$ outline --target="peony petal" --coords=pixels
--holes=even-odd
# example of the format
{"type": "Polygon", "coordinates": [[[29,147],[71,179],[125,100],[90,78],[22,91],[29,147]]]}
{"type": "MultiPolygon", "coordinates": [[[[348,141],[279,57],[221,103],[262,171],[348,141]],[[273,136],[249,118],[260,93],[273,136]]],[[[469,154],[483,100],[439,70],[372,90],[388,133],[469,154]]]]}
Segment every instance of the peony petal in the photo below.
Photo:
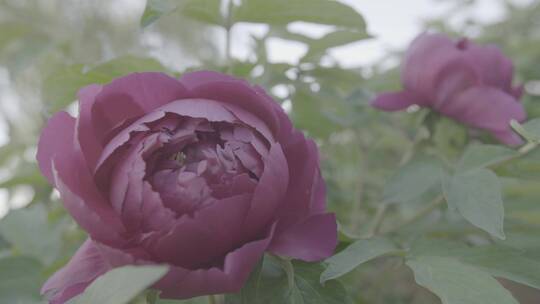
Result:
{"type": "Polygon", "coordinates": [[[189,216],[184,216],[179,219],[174,227],[165,235],[154,241],[150,240],[149,249],[155,256],[162,260],[179,266],[193,269],[213,264],[217,258],[225,254],[242,243],[243,220],[246,216],[252,198],[252,194],[243,194],[216,201],[211,205],[196,212],[193,218],[189,216]]]}
{"type": "Polygon", "coordinates": [[[432,101],[429,106],[437,110],[443,107],[455,96],[470,87],[480,83],[479,76],[475,70],[465,58],[461,57],[456,58],[448,61],[445,65],[441,67],[436,77],[434,85],[434,91],[432,95],[432,101]]]}
{"type": "MultiPolygon", "coordinates": [[[[152,287],[163,292],[159,293],[161,298],[178,299],[183,299],[212,294],[220,294],[237,292],[241,289],[257,262],[261,259],[273,236],[274,227],[272,226],[267,231],[263,238],[244,244],[225,255],[218,266],[211,266],[206,268],[190,269],[172,265],[170,271],[157,283],[152,287]]],[[[100,244],[99,245],[100,251],[106,260],[114,267],[119,267],[128,264],[155,264],[155,262],[149,261],[147,256],[135,249],[133,252],[123,251],[100,244]]]]}
{"type": "Polygon", "coordinates": [[[179,81],[163,73],[153,72],[146,72],[144,73],[134,73],[127,76],[115,79],[109,84],[103,87],[102,91],[97,96],[95,102],[92,107],[92,121],[96,136],[102,144],[106,144],[107,139],[111,137],[111,132],[117,127],[125,123],[135,119],[153,110],[174,100],[189,97],[187,90],[179,81]]]}
{"type": "Polygon", "coordinates": [[[469,43],[467,47],[464,49],[464,53],[469,62],[470,66],[475,68],[482,79],[484,85],[498,87],[504,89],[507,93],[511,93],[512,88],[513,66],[512,61],[503,54],[499,48],[493,45],[479,46],[472,43],[469,43]]]}
{"type": "Polygon", "coordinates": [[[268,225],[277,212],[279,207],[283,203],[283,199],[286,193],[289,182],[289,169],[287,164],[287,160],[284,155],[280,143],[274,143],[271,147],[268,155],[265,160],[265,165],[263,173],[255,190],[250,210],[246,219],[244,228],[248,238],[258,235],[262,229],[268,225]]]}
{"type": "Polygon", "coordinates": [[[108,244],[122,245],[125,241],[122,236],[125,230],[117,215],[114,212],[111,207],[98,191],[86,166],[81,151],[66,151],[64,155],[55,157],[53,161],[53,173],[55,184],[59,192],[64,206],[81,227],[85,230],[95,239],[108,244]]]}
{"type": "Polygon", "coordinates": [[[218,294],[239,292],[242,287],[257,263],[262,257],[272,238],[272,229],[264,239],[259,240],[248,243],[226,255],[222,268],[215,267],[208,269],[189,270],[178,267],[173,267],[169,273],[160,281],[155,286],[157,289],[162,290],[161,297],[165,298],[182,299],[211,294],[218,294]]]}
{"type": "Polygon", "coordinates": [[[517,134],[512,130],[508,130],[504,131],[498,131],[492,132],[493,136],[506,145],[515,147],[524,144],[524,140],[517,134]]]}
{"type": "Polygon", "coordinates": [[[263,125],[267,126],[272,130],[272,134],[277,135],[280,131],[279,119],[276,115],[275,103],[265,95],[261,95],[259,91],[244,80],[227,75],[210,71],[198,71],[184,74],[180,80],[185,85],[189,88],[192,95],[198,98],[203,98],[215,100],[244,109],[248,113],[252,113],[264,122],[263,125]]]}
{"type": "Polygon", "coordinates": [[[79,108],[79,115],[76,128],[77,135],[76,136],[89,168],[93,171],[100,154],[102,153],[103,146],[96,136],[92,123],[92,119],[91,110],[97,95],[102,91],[102,86],[95,84],[83,88],[78,92],[79,108]]]}
{"type": "Polygon", "coordinates": [[[461,122],[477,128],[485,129],[491,132],[495,135],[498,134],[500,140],[505,142],[512,142],[506,139],[508,135],[500,135],[511,131],[509,122],[513,119],[521,122],[526,119],[526,114],[523,105],[519,103],[510,95],[501,90],[491,87],[472,87],[459,95],[440,110],[444,114],[449,116],[461,122]]]}
{"type": "Polygon", "coordinates": [[[402,64],[401,79],[404,86],[405,90],[413,92],[427,100],[431,101],[430,99],[434,93],[436,75],[438,75],[442,67],[446,66],[448,62],[462,56],[462,54],[453,41],[445,35],[441,34],[434,34],[424,33],[416,38],[408,49],[402,64]]]}
{"type": "Polygon", "coordinates": [[[73,143],[75,124],[75,119],[65,112],[61,111],[52,116],[48,121],[41,133],[38,144],[37,159],[39,167],[42,173],[47,179],[51,185],[55,185],[52,169],[52,162],[56,154],[57,155],[61,155],[67,151],[72,151],[74,148],[73,143]]]}
{"type": "MultiPolygon", "coordinates": [[[[295,130],[294,135],[284,149],[290,174],[290,181],[284,201],[280,206],[278,213],[279,221],[277,231],[306,217],[311,213],[313,195],[312,190],[314,189],[313,184],[315,178],[319,173],[319,158],[316,144],[312,141],[305,138],[302,132],[295,130]]],[[[325,197],[323,197],[323,204],[325,201],[325,197]]]]}
{"type": "Polygon", "coordinates": [[[52,304],[60,304],[64,303],[70,299],[83,292],[86,287],[96,278],[110,269],[109,265],[103,258],[92,240],[88,239],[83,244],[68,263],[51,277],[47,281],[41,289],[41,293],[45,295],[52,304]]]}
{"type": "Polygon", "coordinates": [[[314,215],[280,233],[275,235],[268,250],[275,254],[299,259],[310,262],[315,261],[319,261],[332,255],[337,245],[337,222],[334,214],[321,214],[314,215]]]}
{"type": "Polygon", "coordinates": [[[386,111],[398,111],[403,110],[414,104],[420,103],[420,98],[416,97],[411,93],[407,91],[399,91],[401,92],[383,93],[377,96],[371,103],[372,106],[378,109],[386,111]]]}

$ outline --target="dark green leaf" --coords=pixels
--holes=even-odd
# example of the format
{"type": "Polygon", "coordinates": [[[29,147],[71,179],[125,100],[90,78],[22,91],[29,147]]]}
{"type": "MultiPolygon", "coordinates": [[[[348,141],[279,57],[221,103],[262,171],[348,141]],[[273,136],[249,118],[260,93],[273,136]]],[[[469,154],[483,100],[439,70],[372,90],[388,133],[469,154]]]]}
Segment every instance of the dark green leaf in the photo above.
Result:
{"type": "Polygon", "coordinates": [[[226,304],[273,304],[277,303],[284,304],[343,304],[350,303],[343,286],[336,280],[328,282],[323,287],[319,282],[319,278],[323,269],[322,265],[313,263],[295,262],[292,263],[294,270],[294,282],[289,283],[287,275],[275,257],[265,257],[261,270],[256,270],[252,275],[249,283],[243,288],[248,290],[242,290],[240,294],[230,295],[226,295],[226,304]]]}
{"type": "Polygon", "coordinates": [[[355,268],[364,263],[379,256],[384,255],[397,250],[398,249],[395,244],[388,240],[383,238],[372,238],[374,239],[358,240],[344,250],[326,260],[328,266],[321,275],[320,280],[321,283],[337,278],[351,271],[355,268]]]}
{"type": "Polygon", "coordinates": [[[492,171],[485,169],[476,169],[457,174],[444,183],[444,193],[450,207],[458,210],[462,216],[472,224],[486,231],[497,238],[505,239],[503,228],[504,218],[504,208],[502,198],[500,182],[497,177],[492,171]]]}
{"type": "Polygon", "coordinates": [[[90,303],[111,304],[125,304],[136,297],[140,293],[164,276],[169,269],[165,266],[127,266],[114,269],[99,277],[80,295],[69,301],[68,304],[86,304],[90,303]]]}

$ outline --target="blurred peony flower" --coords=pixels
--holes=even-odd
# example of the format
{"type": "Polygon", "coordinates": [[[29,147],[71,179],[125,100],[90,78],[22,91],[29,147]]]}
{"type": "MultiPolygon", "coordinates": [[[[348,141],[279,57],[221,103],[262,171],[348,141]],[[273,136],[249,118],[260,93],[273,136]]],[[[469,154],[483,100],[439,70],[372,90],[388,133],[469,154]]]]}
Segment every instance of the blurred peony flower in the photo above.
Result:
{"type": "Polygon", "coordinates": [[[376,97],[371,104],[376,108],[387,111],[395,111],[402,110],[413,104],[423,107],[428,107],[460,122],[469,126],[487,130],[500,141],[509,145],[517,145],[523,142],[520,137],[511,130],[509,123],[512,119],[519,121],[525,120],[526,114],[523,107],[518,100],[522,94],[522,87],[512,87],[513,67],[512,63],[496,46],[479,46],[466,39],[455,41],[444,35],[423,33],[411,43],[402,63],[401,80],[404,89],[399,92],[383,93],[376,97]]]}
{"type": "Polygon", "coordinates": [[[186,74],[179,80],[160,73],[138,73],[117,79],[107,85],[90,85],[79,92],[79,116],[75,119],[65,112],[56,113],[48,122],[41,135],[37,157],[41,171],[58,190],[66,209],[90,236],[70,262],[47,281],[42,291],[52,303],[63,303],[81,292],[97,277],[112,268],[128,264],[166,264],[171,267],[169,273],[154,286],[164,298],[180,299],[203,295],[238,291],[265,251],[306,261],[320,260],[331,255],[336,245],[337,232],[335,216],[326,212],[325,185],[320,173],[317,146],[294,128],[283,110],[261,88],[251,86],[247,82],[214,72],[204,71],[186,74]]]}

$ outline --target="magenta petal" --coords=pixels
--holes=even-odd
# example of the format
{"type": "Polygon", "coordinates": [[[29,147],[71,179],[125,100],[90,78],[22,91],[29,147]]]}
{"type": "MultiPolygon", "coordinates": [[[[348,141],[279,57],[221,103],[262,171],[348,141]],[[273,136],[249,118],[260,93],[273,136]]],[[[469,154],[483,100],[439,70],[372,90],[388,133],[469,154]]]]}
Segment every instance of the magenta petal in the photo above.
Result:
{"type": "Polygon", "coordinates": [[[496,131],[492,132],[493,136],[499,140],[501,142],[509,146],[514,146],[512,147],[519,146],[523,144],[524,144],[524,140],[517,134],[514,131],[510,130],[506,130],[504,131],[496,131]]]}
{"type": "Polygon", "coordinates": [[[102,91],[97,95],[96,100],[92,108],[92,121],[96,135],[103,145],[113,129],[125,123],[153,110],[174,100],[188,97],[188,93],[185,87],[177,80],[163,73],[151,72],[134,73],[127,76],[115,79],[109,84],[103,87],[102,91]]]}
{"type": "Polygon", "coordinates": [[[492,45],[480,46],[470,43],[464,51],[464,53],[472,67],[476,68],[478,73],[481,75],[483,82],[486,85],[498,87],[504,89],[507,93],[511,93],[511,88],[513,72],[513,65],[510,59],[503,54],[500,49],[492,45]]]}
{"type": "Polygon", "coordinates": [[[268,155],[265,160],[265,165],[263,173],[255,190],[249,212],[245,222],[245,233],[249,236],[257,235],[263,227],[267,226],[278,210],[279,206],[283,203],[283,199],[286,193],[289,182],[289,172],[286,159],[284,155],[280,144],[274,143],[271,147],[268,155]]]}
{"type": "Polygon", "coordinates": [[[334,214],[321,214],[314,215],[282,232],[274,237],[270,245],[269,250],[273,253],[284,256],[300,259],[306,261],[319,261],[332,255],[337,244],[337,224],[334,214]]]}
{"type": "Polygon", "coordinates": [[[97,95],[102,90],[102,86],[94,84],[83,88],[78,92],[79,106],[79,115],[76,128],[77,136],[76,136],[89,168],[93,171],[96,163],[102,151],[103,147],[94,132],[94,128],[92,124],[92,119],[91,110],[97,95]]]}
{"type": "Polygon", "coordinates": [[[406,91],[402,91],[400,92],[382,93],[375,98],[371,103],[372,106],[378,109],[386,111],[399,111],[405,109],[414,104],[420,103],[420,98],[416,97],[412,94],[406,91]]]}
{"type": "MultiPolygon", "coordinates": [[[[472,87],[459,95],[450,103],[441,110],[442,113],[473,127],[485,129],[495,134],[496,133],[511,131],[510,122],[513,119],[520,122],[526,120],[526,114],[523,105],[519,103],[510,95],[498,89],[491,87],[472,87]]],[[[507,143],[506,136],[498,137],[507,143]]]]}
{"type": "Polygon", "coordinates": [[[475,85],[479,84],[479,76],[473,67],[462,57],[459,57],[448,61],[446,65],[440,68],[439,72],[436,76],[433,91],[430,95],[432,99],[429,106],[437,110],[446,106],[448,102],[451,102],[452,98],[468,88],[475,85]]]}
{"type": "Polygon", "coordinates": [[[275,136],[279,131],[279,120],[276,114],[274,102],[266,96],[261,95],[259,91],[244,80],[238,79],[231,76],[209,71],[201,71],[186,74],[179,80],[190,89],[190,93],[198,98],[203,98],[215,100],[242,108],[247,112],[252,113],[265,122],[275,136]]]}
{"type": "Polygon", "coordinates": [[[406,90],[413,92],[425,98],[429,98],[432,93],[435,86],[435,80],[441,68],[445,66],[450,61],[461,56],[461,52],[450,38],[442,34],[430,34],[426,33],[417,37],[411,44],[406,54],[402,65],[401,78],[403,84],[406,90]]]}
{"type": "Polygon", "coordinates": [[[84,162],[83,157],[80,152],[72,151],[71,153],[67,153],[61,157],[56,157],[53,161],[53,171],[55,183],[63,203],[65,207],[81,227],[85,230],[95,239],[108,244],[114,243],[119,245],[124,242],[122,235],[125,230],[118,217],[107,202],[98,191],[84,162]]]}
{"type": "Polygon", "coordinates": [[[262,257],[269,244],[272,237],[272,230],[267,237],[261,240],[248,243],[226,255],[222,268],[215,267],[208,269],[189,270],[178,267],[173,267],[167,275],[154,286],[162,291],[161,296],[165,298],[182,299],[204,295],[229,293],[238,292],[242,287],[257,263],[262,257]]]}
{"type": "Polygon", "coordinates": [[[180,218],[175,226],[171,229],[169,233],[161,237],[153,244],[149,244],[149,249],[156,256],[165,261],[181,266],[189,268],[194,268],[210,264],[217,258],[224,255],[243,241],[242,236],[243,229],[242,224],[249,208],[252,196],[248,194],[242,194],[216,201],[211,205],[200,210],[195,213],[193,218],[186,216],[180,218]]]}
{"type": "Polygon", "coordinates": [[[74,149],[73,144],[75,125],[75,119],[67,113],[62,111],[57,113],[50,118],[42,131],[38,144],[37,159],[39,167],[42,173],[47,179],[51,185],[55,186],[52,170],[52,162],[56,154],[62,155],[66,151],[70,151],[74,149]]]}
{"type": "Polygon", "coordinates": [[[41,293],[45,295],[52,304],[62,304],[74,297],[83,292],[86,287],[95,279],[102,274],[109,270],[109,265],[103,258],[91,239],[87,239],[68,263],[51,277],[47,281],[42,288],[41,293]]]}
{"type": "Polygon", "coordinates": [[[290,181],[284,201],[280,206],[278,213],[280,220],[277,231],[284,227],[303,219],[312,213],[312,209],[324,211],[326,199],[324,191],[324,183],[315,185],[314,184],[319,176],[319,157],[316,145],[312,140],[307,140],[304,136],[302,132],[295,131],[289,143],[285,146],[284,150],[287,160],[290,177],[290,181]],[[318,188],[323,186],[323,190],[318,188]]]}

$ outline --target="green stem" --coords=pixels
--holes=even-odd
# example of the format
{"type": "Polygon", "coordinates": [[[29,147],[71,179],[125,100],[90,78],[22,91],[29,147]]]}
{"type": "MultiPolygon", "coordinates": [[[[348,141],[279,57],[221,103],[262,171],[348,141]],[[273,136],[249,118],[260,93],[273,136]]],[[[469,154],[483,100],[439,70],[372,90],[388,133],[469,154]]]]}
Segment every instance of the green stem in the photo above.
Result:
{"type": "Polygon", "coordinates": [[[375,215],[366,236],[366,238],[370,238],[378,234],[385,216],[386,211],[388,208],[388,204],[382,203],[377,207],[377,209],[375,215]]]}
{"type": "Polygon", "coordinates": [[[217,304],[216,297],[213,295],[209,295],[208,298],[208,303],[211,304],[217,304]]]}

